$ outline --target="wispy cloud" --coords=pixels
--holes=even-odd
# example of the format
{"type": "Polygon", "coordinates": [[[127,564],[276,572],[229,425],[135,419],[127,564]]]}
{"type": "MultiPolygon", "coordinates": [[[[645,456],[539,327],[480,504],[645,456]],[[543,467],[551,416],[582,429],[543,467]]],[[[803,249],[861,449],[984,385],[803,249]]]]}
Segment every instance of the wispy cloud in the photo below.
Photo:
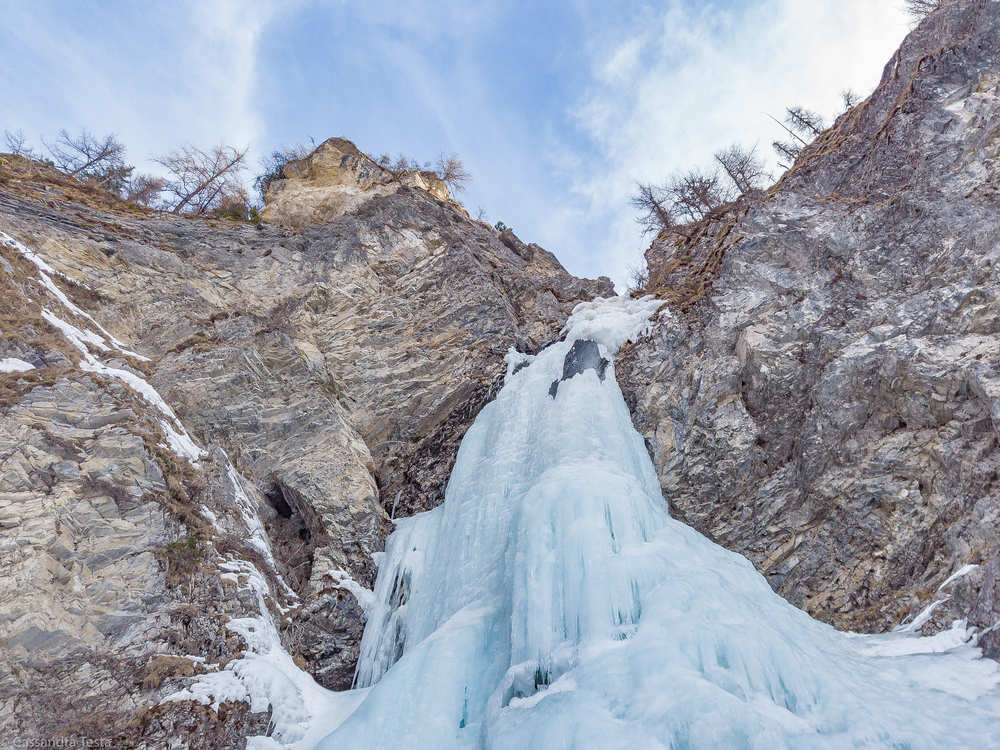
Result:
{"type": "Polygon", "coordinates": [[[677,0],[651,5],[642,0],[565,0],[561,3],[425,1],[404,8],[390,0],[302,0],[247,3],[231,0],[152,4],[111,0],[97,4],[1,0],[0,128],[23,128],[29,136],[52,135],[61,127],[118,133],[141,170],[153,167],[145,160],[183,143],[250,145],[256,156],[279,144],[344,134],[371,152],[404,152],[419,159],[433,159],[441,151],[460,153],[474,177],[466,199],[473,214],[479,206],[555,253],[573,273],[626,280],[626,266],[640,261],[643,245],[628,199],[637,181],[661,181],[674,170],[709,161],[714,150],[731,142],[759,143],[763,153],[780,133],[765,116],[795,102],[829,115],[837,108],[839,90],[850,87],[867,94],[905,30],[906,18],[894,0],[724,0],[707,3],[677,0]]]}
{"type": "Polygon", "coordinates": [[[4,27],[0,32],[0,49],[4,50],[7,72],[0,80],[0,96],[7,104],[0,127],[21,128],[31,137],[50,136],[63,127],[73,130],[85,127],[97,132],[116,132],[128,146],[130,160],[148,168],[148,159],[184,142],[206,145],[224,141],[241,145],[257,144],[264,126],[255,104],[256,45],[267,24],[281,9],[277,4],[255,3],[252,14],[236,0],[219,0],[168,7],[151,4],[98,5],[87,8],[51,2],[13,3],[3,9],[4,27]]]}
{"type": "Polygon", "coordinates": [[[610,48],[597,53],[590,88],[572,110],[574,121],[594,145],[596,158],[573,174],[572,189],[604,231],[585,230],[602,245],[591,249],[588,268],[600,263],[622,282],[627,265],[639,263],[642,241],[627,201],[637,182],[660,181],[673,172],[696,164],[710,164],[714,151],[733,142],[757,144],[762,154],[770,157],[770,143],[783,135],[765,113],[780,117],[785,106],[797,103],[829,116],[840,110],[839,92],[849,87],[866,96],[877,82],[883,66],[906,32],[906,19],[900,8],[875,0],[821,0],[805,3],[794,0],[770,0],[737,8],[673,2],[659,14],[646,18],[642,28],[610,48]]]}

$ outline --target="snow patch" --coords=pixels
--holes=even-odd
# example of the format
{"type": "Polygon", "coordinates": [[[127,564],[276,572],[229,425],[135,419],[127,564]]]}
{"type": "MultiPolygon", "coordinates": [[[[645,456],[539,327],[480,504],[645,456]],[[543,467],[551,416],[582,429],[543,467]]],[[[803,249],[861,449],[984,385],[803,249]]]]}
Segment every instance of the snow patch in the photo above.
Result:
{"type": "Polygon", "coordinates": [[[940,591],[954,581],[966,575],[981,566],[977,564],[965,564],[951,575],[939,586],[937,590],[940,591]]]}
{"type": "Polygon", "coordinates": [[[934,601],[922,610],[910,621],[895,627],[892,632],[909,633],[916,632],[930,619],[937,607],[950,599],[950,595],[934,601]]]}
{"type": "Polygon", "coordinates": [[[212,707],[216,712],[225,701],[245,701],[253,713],[271,710],[272,737],[249,737],[247,747],[260,749],[311,750],[321,738],[333,730],[356,709],[368,692],[363,690],[334,693],[323,688],[296,665],[281,643],[279,633],[265,601],[270,592],[267,582],[254,565],[244,560],[230,559],[220,563],[224,578],[253,593],[257,600],[259,616],[232,619],[226,627],[241,636],[247,645],[244,657],[230,661],[223,670],[200,675],[185,688],[166,697],[163,702],[191,700],[212,707]]]}
{"type": "Polygon", "coordinates": [[[217,532],[224,533],[224,530],[220,524],[217,515],[206,505],[202,504],[200,509],[202,514],[211,524],[217,532]]]}
{"type": "Polygon", "coordinates": [[[330,578],[336,588],[345,590],[352,594],[361,608],[367,616],[370,611],[373,607],[375,602],[375,595],[373,591],[364,587],[359,584],[345,571],[341,569],[326,572],[326,576],[330,578]]]}
{"type": "MultiPolygon", "coordinates": [[[[73,303],[59,288],[52,280],[51,276],[55,275],[73,281],[67,276],[57,271],[33,251],[4,232],[0,231],[0,242],[10,247],[38,268],[41,280],[46,289],[54,296],[68,309],[75,314],[86,319],[96,326],[118,350],[127,355],[142,361],[149,361],[149,358],[128,349],[118,340],[104,329],[91,315],[73,303]]],[[[107,349],[102,343],[101,348],[107,349]]]]}
{"type": "Polygon", "coordinates": [[[107,366],[98,360],[91,351],[90,346],[102,352],[111,351],[108,340],[120,353],[148,362],[147,358],[128,349],[110,334],[91,316],[72,302],[52,281],[51,275],[65,276],[54,269],[37,254],[15,239],[0,230],[0,243],[9,246],[38,268],[43,285],[64,307],[74,314],[91,322],[103,333],[103,337],[90,330],[83,330],[64,320],[47,308],[42,308],[42,317],[61,332],[74,347],[80,351],[83,357],[78,366],[83,370],[122,381],[165,416],[160,422],[168,443],[167,447],[177,455],[188,460],[194,465],[206,454],[190,437],[172,410],[154,388],[143,378],[127,370],[107,366]]]}
{"type": "Polygon", "coordinates": [[[154,388],[143,378],[127,370],[105,366],[89,351],[88,344],[92,344],[103,350],[108,349],[101,337],[89,330],[84,331],[63,320],[47,309],[42,309],[42,317],[59,330],[84,356],[78,365],[82,370],[121,380],[164,415],[167,419],[161,419],[160,424],[166,436],[169,447],[176,455],[188,459],[194,466],[207,452],[196,445],[186,432],[183,426],[172,410],[154,388]]]}
{"type": "Polygon", "coordinates": [[[227,477],[233,487],[237,507],[240,512],[249,535],[247,542],[259,552],[273,572],[285,594],[293,600],[298,600],[298,596],[287,584],[278,570],[268,536],[256,508],[248,496],[242,485],[241,479],[227,457],[227,477]]]}
{"type": "Polygon", "coordinates": [[[25,372],[35,369],[34,365],[18,358],[4,358],[0,360],[0,373],[25,372]]]}
{"type": "Polygon", "coordinates": [[[592,340],[603,346],[609,354],[614,355],[626,341],[631,341],[650,332],[652,324],[650,319],[664,303],[650,295],[639,299],[623,296],[600,298],[577,304],[562,331],[570,341],[584,339],[592,340]]]}
{"type": "Polygon", "coordinates": [[[87,358],[91,356],[87,343],[92,345],[103,351],[107,351],[108,347],[101,337],[90,331],[83,331],[64,321],[47,309],[42,309],[42,317],[48,322],[59,330],[69,340],[71,344],[83,353],[87,358]]]}

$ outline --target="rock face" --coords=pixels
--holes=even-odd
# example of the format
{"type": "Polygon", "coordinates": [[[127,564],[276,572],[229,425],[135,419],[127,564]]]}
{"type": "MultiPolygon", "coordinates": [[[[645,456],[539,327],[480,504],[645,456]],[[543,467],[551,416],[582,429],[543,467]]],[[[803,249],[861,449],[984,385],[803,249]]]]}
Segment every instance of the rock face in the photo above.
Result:
{"type": "MultiPolygon", "coordinates": [[[[346,579],[368,583],[391,520],[439,503],[463,433],[502,378],[508,347],[530,354],[555,337],[576,302],[613,293],[609,280],[574,279],[547,251],[470,219],[425,172],[391,175],[344,139],[331,139],[272,184],[264,226],[166,215],[137,209],[39,164],[0,156],[0,230],[14,239],[0,241],[0,363],[0,407],[0,732],[6,739],[107,738],[124,747],[240,747],[246,734],[266,732],[269,717],[236,700],[214,709],[189,700],[163,702],[195,675],[241,657],[245,646],[228,621],[270,615],[286,649],[326,687],[349,685],[364,619],[346,579]]],[[[870,98],[838,119],[770,192],[719,210],[682,235],[662,236],[647,251],[651,289],[671,306],[648,337],[623,352],[615,368],[675,514],[719,542],[748,556],[787,599],[839,627],[875,631],[906,621],[930,631],[959,616],[990,629],[1000,615],[1000,3],[956,0],[932,14],[908,37],[870,98]]],[[[566,374],[606,365],[595,348],[581,347],[566,364],[566,374]]],[[[982,638],[988,654],[1000,655],[999,628],[982,638]]]]}
{"type": "Polygon", "coordinates": [[[213,738],[217,747],[237,747],[242,736],[266,730],[267,716],[252,716],[246,704],[227,704],[214,713],[202,706],[160,703],[184,679],[242,654],[242,643],[224,625],[232,618],[257,614],[259,603],[237,587],[223,592],[219,566],[237,559],[260,559],[243,539],[248,506],[225,454],[183,456],[169,446],[191,441],[168,415],[152,404],[143,361],[120,346],[62,292],[62,286],[81,299],[92,293],[31,262],[23,249],[0,234],[0,292],[4,296],[2,348],[31,365],[33,369],[0,375],[0,530],[0,731],[16,744],[65,738],[110,740],[114,746],[192,746],[213,738]],[[81,357],[80,345],[101,352],[81,357]]]}
{"type": "Polygon", "coordinates": [[[589,369],[594,369],[603,382],[605,375],[605,371],[609,361],[601,356],[599,345],[595,342],[590,340],[576,340],[564,360],[562,378],[553,382],[548,393],[554,398],[557,394],[559,383],[568,379],[589,369]]]}
{"type": "MultiPolygon", "coordinates": [[[[765,195],[724,208],[681,236],[661,236],[647,252],[651,291],[669,300],[674,313],[616,365],[637,425],[647,440],[672,512],[720,543],[749,557],[782,596],[840,628],[868,631],[887,629],[940,601],[924,628],[935,629],[960,616],[985,629],[999,621],[1000,508],[1000,3],[959,0],[930,15],[905,41],[870,98],[846,113],[805,151],[787,175],[765,195]],[[964,574],[941,586],[957,570],[964,574]]],[[[1000,654],[997,630],[981,641],[989,654],[1000,654]]]]}
{"type": "Polygon", "coordinates": [[[240,577],[235,595],[224,571],[247,564],[272,582],[267,600],[286,648],[326,687],[349,687],[363,623],[362,610],[341,587],[346,576],[368,585],[391,518],[438,504],[463,433],[502,376],[506,349],[535,350],[555,337],[576,302],[613,293],[611,282],[572,278],[548,252],[484,225],[426,189],[364,178],[367,157],[337,138],[295,167],[304,176],[285,179],[271,216],[295,226],[253,225],[137,211],[33,163],[7,156],[0,165],[0,228],[41,259],[54,292],[15,242],[2,247],[5,321],[0,358],[15,357],[34,365],[31,371],[0,375],[0,515],[6,552],[0,565],[0,665],[0,726],[6,734],[50,736],[57,730],[103,738],[96,727],[142,719],[119,738],[121,744],[153,746],[194,726],[199,746],[239,747],[239,737],[266,730],[267,716],[251,715],[246,704],[228,704],[218,712],[190,702],[157,704],[202,666],[191,654],[221,665],[242,652],[241,639],[224,626],[229,619],[253,615],[259,604],[240,577]],[[195,463],[167,452],[161,417],[121,377],[135,376],[161,396],[196,443],[210,450],[195,463]],[[294,189],[309,190],[309,218],[283,212],[280,196],[294,189]],[[89,336],[80,344],[45,317],[46,309],[105,342],[105,352],[89,336]],[[111,341],[99,323],[150,361],[139,360],[111,341]],[[103,378],[98,367],[116,367],[127,376],[103,378]],[[31,718],[41,711],[53,717],[44,727],[31,718]]]}
{"type": "Polygon", "coordinates": [[[283,167],[281,177],[268,186],[266,205],[262,213],[264,220],[294,227],[325,224],[356,208],[374,196],[392,194],[404,187],[420,189],[464,212],[451,198],[447,184],[430,171],[410,169],[397,173],[380,165],[358,149],[352,142],[342,138],[332,138],[325,141],[308,157],[290,162],[283,167]]]}

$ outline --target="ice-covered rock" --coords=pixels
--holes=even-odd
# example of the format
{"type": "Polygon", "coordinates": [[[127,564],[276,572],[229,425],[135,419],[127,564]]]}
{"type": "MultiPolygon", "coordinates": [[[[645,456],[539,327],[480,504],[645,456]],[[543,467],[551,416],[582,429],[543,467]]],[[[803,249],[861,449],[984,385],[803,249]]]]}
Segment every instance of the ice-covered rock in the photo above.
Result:
{"type": "Polygon", "coordinates": [[[399,522],[380,565],[357,673],[357,685],[369,691],[343,723],[318,746],[324,750],[365,746],[474,750],[540,747],[579,750],[654,748],[893,748],[990,747],[1000,743],[1000,667],[974,648],[974,633],[959,623],[946,634],[923,640],[908,632],[869,637],[840,633],[779,598],[745,558],[722,548],[669,515],[654,468],[612,373],[603,379],[590,367],[561,382],[557,400],[547,390],[582,336],[604,331],[604,342],[621,342],[635,335],[656,301],[597,300],[582,310],[587,325],[570,318],[567,339],[549,346],[510,379],[465,435],[442,507],[399,522]]]}

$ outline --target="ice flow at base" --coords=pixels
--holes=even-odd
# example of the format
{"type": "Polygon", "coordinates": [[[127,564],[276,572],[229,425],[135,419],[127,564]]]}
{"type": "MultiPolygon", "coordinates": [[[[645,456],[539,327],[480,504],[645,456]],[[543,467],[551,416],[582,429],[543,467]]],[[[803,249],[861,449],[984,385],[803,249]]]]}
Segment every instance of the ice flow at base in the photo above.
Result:
{"type": "Polygon", "coordinates": [[[606,360],[656,312],[656,301],[616,298],[579,305],[567,325],[565,341],[554,343],[519,369],[511,359],[507,381],[495,401],[483,409],[463,440],[442,506],[398,523],[381,561],[356,678],[358,687],[372,687],[358,708],[320,747],[592,750],[680,748],[891,748],[1000,747],[1000,674],[994,661],[981,659],[962,623],[930,639],[903,632],[871,637],[845,634],[815,620],[777,596],[747,560],[718,546],[670,516],[643,441],[633,426],[612,368],[589,368],[561,382],[566,357],[577,340],[595,342],[606,360]]]}

